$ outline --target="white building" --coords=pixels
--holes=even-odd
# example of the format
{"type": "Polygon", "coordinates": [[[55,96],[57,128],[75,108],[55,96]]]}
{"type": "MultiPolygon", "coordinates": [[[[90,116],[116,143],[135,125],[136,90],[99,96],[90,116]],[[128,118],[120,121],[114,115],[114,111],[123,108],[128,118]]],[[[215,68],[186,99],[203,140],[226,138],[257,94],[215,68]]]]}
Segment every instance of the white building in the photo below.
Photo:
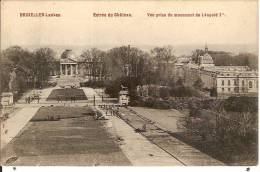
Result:
{"type": "Polygon", "coordinates": [[[199,67],[202,68],[215,67],[214,61],[213,60],[211,56],[208,52],[208,48],[206,45],[205,50],[205,51],[204,55],[200,55],[199,58],[199,67]]]}
{"type": "Polygon", "coordinates": [[[68,75],[73,76],[78,75],[78,63],[76,57],[71,50],[66,50],[66,52],[65,50],[61,56],[60,63],[60,75],[68,75]]]}
{"type": "MultiPolygon", "coordinates": [[[[208,52],[208,49],[206,45],[204,55],[199,56],[198,64],[192,63],[191,62],[187,64],[182,63],[182,65],[176,63],[176,68],[179,71],[183,71],[185,80],[191,84],[195,82],[199,77],[204,84],[204,88],[210,89],[215,88],[219,96],[220,95],[242,95],[240,94],[248,95],[252,94],[253,95],[257,95],[258,91],[258,71],[252,70],[247,66],[215,66],[214,62],[211,56],[208,52]]],[[[177,76],[177,71],[176,74],[177,76]]]]}
{"type": "Polygon", "coordinates": [[[218,73],[216,77],[216,86],[218,94],[250,94],[257,93],[258,91],[258,72],[256,71],[231,71],[225,70],[218,73]]]}

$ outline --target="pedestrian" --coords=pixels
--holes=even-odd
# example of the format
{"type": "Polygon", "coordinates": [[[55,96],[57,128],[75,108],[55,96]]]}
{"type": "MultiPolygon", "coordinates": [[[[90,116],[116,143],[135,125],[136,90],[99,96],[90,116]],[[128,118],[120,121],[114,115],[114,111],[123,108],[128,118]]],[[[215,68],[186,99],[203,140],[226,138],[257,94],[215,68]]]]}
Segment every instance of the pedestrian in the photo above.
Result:
{"type": "Polygon", "coordinates": [[[30,105],[31,98],[32,97],[28,96],[28,102],[30,105]]]}
{"type": "Polygon", "coordinates": [[[38,104],[39,104],[40,98],[40,96],[37,97],[38,104]]]}

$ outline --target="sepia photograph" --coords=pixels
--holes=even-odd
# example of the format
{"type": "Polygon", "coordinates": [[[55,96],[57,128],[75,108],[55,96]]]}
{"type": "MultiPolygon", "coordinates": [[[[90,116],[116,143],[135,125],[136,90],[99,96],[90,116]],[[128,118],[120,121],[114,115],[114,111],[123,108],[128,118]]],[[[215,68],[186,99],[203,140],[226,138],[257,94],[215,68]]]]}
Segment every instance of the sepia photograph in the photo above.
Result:
{"type": "Polygon", "coordinates": [[[152,166],[258,166],[258,160],[258,45],[258,0],[231,0],[207,1],[203,0],[145,1],[126,1],[40,0],[1,0],[0,101],[0,166],[152,166]]]}

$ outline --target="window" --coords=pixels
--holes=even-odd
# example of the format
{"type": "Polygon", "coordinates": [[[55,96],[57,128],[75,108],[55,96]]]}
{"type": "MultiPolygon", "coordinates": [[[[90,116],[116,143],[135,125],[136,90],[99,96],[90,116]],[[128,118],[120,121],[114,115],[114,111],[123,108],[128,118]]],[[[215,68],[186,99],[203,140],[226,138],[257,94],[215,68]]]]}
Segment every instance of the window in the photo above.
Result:
{"type": "Polygon", "coordinates": [[[222,86],[224,86],[224,80],[222,80],[222,86]]]}
{"type": "Polygon", "coordinates": [[[253,85],[252,81],[249,81],[249,88],[252,88],[253,86],[253,85]]]}
{"type": "Polygon", "coordinates": [[[231,90],[229,87],[228,89],[229,93],[231,90]]]}
{"type": "Polygon", "coordinates": [[[235,79],[234,81],[234,85],[236,86],[237,85],[237,81],[235,79]]]}
{"type": "Polygon", "coordinates": [[[224,90],[226,89],[222,88],[222,92],[226,91],[224,90]]]}
{"type": "Polygon", "coordinates": [[[245,84],[244,80],[242,80],[242,86],[246,85],[245,84]]]}
{"type": "Polygon", "coordinates": [[[228,80],[228,84],[230,87],[230,80],[228,80]]]}

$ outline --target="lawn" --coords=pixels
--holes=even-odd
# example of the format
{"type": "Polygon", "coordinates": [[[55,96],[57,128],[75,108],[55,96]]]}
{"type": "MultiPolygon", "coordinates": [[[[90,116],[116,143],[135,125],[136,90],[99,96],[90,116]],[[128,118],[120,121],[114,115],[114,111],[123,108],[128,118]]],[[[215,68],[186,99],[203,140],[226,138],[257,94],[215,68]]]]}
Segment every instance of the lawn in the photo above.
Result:
{"type": "Polygon", "coordinates": [[[70,101],[74,98],[76,100],[87,100],[87,98],[83,90],[81,89],[70,88],[66,88],[64,89],[56,89],[52,90],[52,91],[48,98],[47,97],[47,101],[53,100],[62,101],[70,101]]]}
{"type": "Polygon", "coordinates": [[[31,120],[32,121],[41,121],[48,120],[48,117],[54,119],[60,119],[75,118],[87,116],[94,116],[93,111],[91,108],[87,107],[68,107],[58,106],[55,106],[51,107],[46,107],[40,108],[38,112],[36,114],[31,120]]]}
{"type": "Polygon", "coordinates": [[[11,157],[18,157],[17,161],[7,165],[67,165],[91,165],[89,166],[98,165],[131,165],[127,157],[122,152],[114,138],[106,129],[102,121],[94,120],[92,110],[87,107],[42,107],[25,127],[20,134],[17,135],[5,148],[2,153],[4,159],[11,157]],[[60,120],[41,120],[46,118],[46,116],[51,116],[54,115],[60,115],[60,120]]]}

